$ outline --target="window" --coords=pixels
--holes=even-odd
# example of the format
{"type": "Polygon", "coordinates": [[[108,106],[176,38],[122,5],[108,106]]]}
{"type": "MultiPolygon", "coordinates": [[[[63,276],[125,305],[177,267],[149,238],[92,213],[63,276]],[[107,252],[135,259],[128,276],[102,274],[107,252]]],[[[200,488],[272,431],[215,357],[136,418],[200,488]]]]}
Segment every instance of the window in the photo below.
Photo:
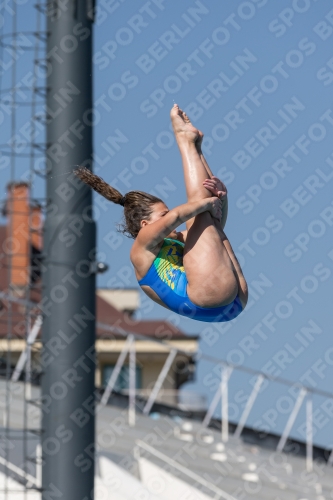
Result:
{"type": "MultiPolygon", "coordinates": [[[[129,365],[123,365],[121,369],[115,384],[114,386],[114,390],[119,392],[123,390],[129,390],[129,365]]],[[[116,365],[104,365],[102,375],[102,387],[106,387],[109,379],[116,365]]],[[[141,380],[142,370],[140,366],[136,366],[136,389],[141,389],[141,380]]]]}

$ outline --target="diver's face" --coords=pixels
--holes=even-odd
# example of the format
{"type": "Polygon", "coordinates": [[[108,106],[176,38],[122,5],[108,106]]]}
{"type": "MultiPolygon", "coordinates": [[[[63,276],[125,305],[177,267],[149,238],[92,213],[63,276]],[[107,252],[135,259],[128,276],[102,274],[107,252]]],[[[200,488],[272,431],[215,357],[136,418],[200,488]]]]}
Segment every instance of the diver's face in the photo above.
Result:
{"type": "MultiPolygon", "coordinates": [[[[153,205],[152,206],[152,211],[150,216],[148,220],[141,221],[141,226],[143,227],[144,225],[151,224],[157,221],[166,215],[169,211],[168,207],[162,202],[158,202],[153,205]]],[[[177,239],[177,232],[178,231],[174,230],[167,236],[170,238],[177,239]]]]}

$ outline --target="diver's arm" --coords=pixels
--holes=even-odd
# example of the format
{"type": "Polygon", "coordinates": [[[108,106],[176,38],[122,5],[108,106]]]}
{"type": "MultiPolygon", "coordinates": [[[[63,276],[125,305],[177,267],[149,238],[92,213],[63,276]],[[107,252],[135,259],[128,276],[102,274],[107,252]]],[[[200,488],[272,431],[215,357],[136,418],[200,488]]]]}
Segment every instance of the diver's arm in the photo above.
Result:
{"type": "Polygon", "coordinates": [[[209,211],[214,218],[221,219],[221,205],[220,200],[216,197],[210,197],[178,206],[168,212],[158,220],[141,228],[136,239],[137,243],[147,249],[152,249],[181,224],[201,213],[209,211]]]}

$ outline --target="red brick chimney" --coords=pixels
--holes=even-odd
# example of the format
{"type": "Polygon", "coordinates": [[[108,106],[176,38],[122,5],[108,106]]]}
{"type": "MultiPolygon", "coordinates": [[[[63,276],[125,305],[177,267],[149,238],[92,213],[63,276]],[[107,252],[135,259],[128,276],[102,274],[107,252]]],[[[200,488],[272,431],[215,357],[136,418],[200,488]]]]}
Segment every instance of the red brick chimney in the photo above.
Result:
{"type": "Polygon", "coordinates": [[[13,182],[8,187],[8,197],[5,211],[8,218],[7,231],[7,246],[8,264],[10,267],[10,288],[14,291],[21,295],[24,294],[29,283],[29,260],[30,256],[29,241],[29,184],[22,182],[13,182]]]}

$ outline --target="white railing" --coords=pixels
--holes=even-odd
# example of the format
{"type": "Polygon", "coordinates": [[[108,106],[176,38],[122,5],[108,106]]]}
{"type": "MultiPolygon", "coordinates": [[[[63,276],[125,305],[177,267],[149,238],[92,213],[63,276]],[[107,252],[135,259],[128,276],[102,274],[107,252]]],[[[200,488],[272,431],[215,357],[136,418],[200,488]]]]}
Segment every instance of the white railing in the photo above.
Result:
{"type": "MultiPolygon", "coordinates": [[[[129,385],[128,396],[129,402],[128,417],[130,426],[135,425],[136,413],[136,396],[141,392],[136,389],[136,353],[135,344],[137,340],[157,343],[164,346],[169,353],[143,408],[143,414],[149,414],[159,394],[163,390],[163,384],[178,354],[193,356],[193,352],[189,352],[176,348],[167,342],[117,328],[101,323],[96,323],[99,329],[127,339],[120,353],[114,369],[101,398],[101,404],[106,405],[111,394],[126,358],[129,355],[129,385]]],[[[221,381],[202,422],[203,427],[208,427],[221,399],[221,436],[223,441],[227,441],[229,437],[229,407],[228,394],[230,378],[235,371],[245,373],[256,377],[256,381],[235,430],[234,437],[240,438],[251,411],[259,394],[264,381],[273,382],[294,388],[295,383],[280,377],[276,377],[242,366],[236,366],[211,356],[200,354],[200,358],[221,366],[221,381]]],[[[294,406],[290,414],[277,446],[277,451],[282,452],[286,444],[304,400],[306,399],[306,467],[308,471],[313,471],[313,395],[322,396],[333,400],[333,393],[298,384],[299,393],[294,406]]],[[[36,313],[39,308],[38,304],[11,296],[0,291],[0,299],[34,307],[36,320],[27,339],[28,347],[32,337],[36,336],[41,326],[41,312],[36,313]]],[[[20,358],[13,374],[13,379],[17,380],[25,364],[29,365],[30,348],[27,348],[20,358]]],[[[328,464],[333,465],[333,450],[328,460],[328,464]]]]}
{"type": "MultiPolygon", "coordinates": [[[[215,394],[204,418],[202,424],[207,428],[221,399],[221,437],[224,442],[228,441],[229,435],[228,389],[230,377],[234,371],[243,372],[256,377],[256,381],[240,418],[234,434],[234,438],[240,438],[252,409],[259,394],[264,381],[274,382],[285,385],[292,388],[295,384],[288,380],[276,377],[241,366],[236,366],[226,362],[210,356],[206,356],[201,354],[199,359],[205,359],[217,364],[221,365],[221,382],[215,394]]],[[[315,394],[323,396],[327,398],[333,399],[333,394],[328,392],[301,385],[299,394],[281,437],[276,450],[282,452],[285,446],[304,399],[307,395],[306,406],[306,467],[308,471],[313,471],[313,418],[312,395],[315,394]]],[[[144,413],[148,414],[151,410],[164,381],[172,364],[170,360],[174,360],[177,354],[189,354],[186,351],[172,347],[165,342],[143,336],[144,335],[133,334],[137,340],[153,341],[168,347],[170,351],[169,355],[157,379],[146,404],[144,413]]],[[[102,323],[98,323],[98,328],[107,331],[111,331],[116,335],[129,336],[128,332],[120,331],[102,323]]],[[[333,450],[327,463],[333,464],[333,450]]]]}

